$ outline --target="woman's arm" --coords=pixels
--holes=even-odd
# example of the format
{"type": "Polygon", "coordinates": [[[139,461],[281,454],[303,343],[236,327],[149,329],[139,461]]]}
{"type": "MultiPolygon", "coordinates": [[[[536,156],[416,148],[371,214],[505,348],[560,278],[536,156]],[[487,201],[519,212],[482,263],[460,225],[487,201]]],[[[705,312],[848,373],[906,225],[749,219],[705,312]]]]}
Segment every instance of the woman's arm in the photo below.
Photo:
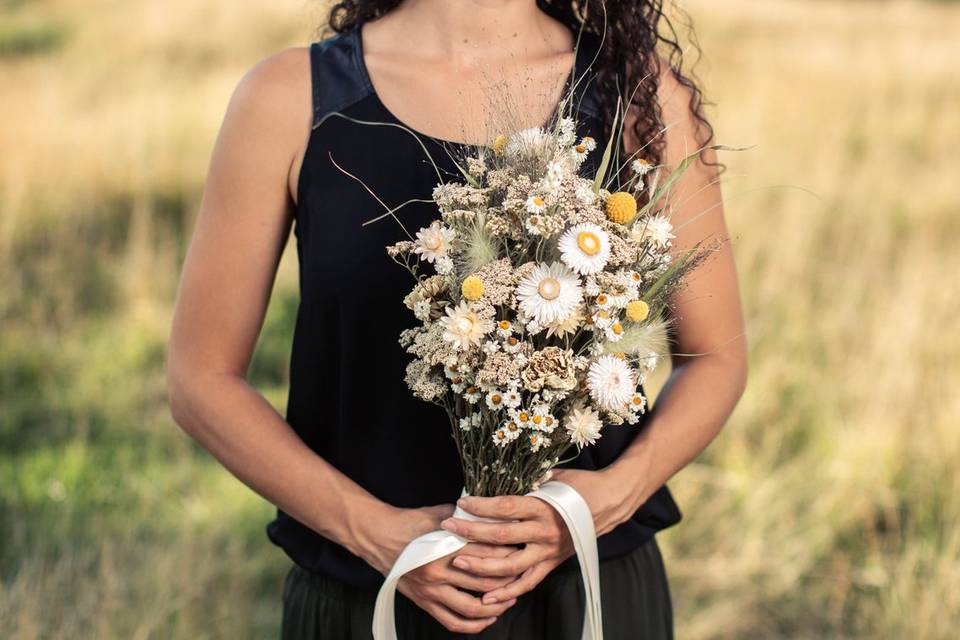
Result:
{"type": "MultiPolygon", "coordinates": [[[[259,63],[241,80],[232,97],[214,149],[198,217],[181,278],[168,356],[168,383],[171,411],[176,422],[244,483],[302,523],[343,546],[385,574],[408,541],[438,527],[439,521],[452,512],[452,505],[407,509],[394,508],[376,498],[309,449],[273,407],[245,381],[245,374],[260,331],[280,257],[291,227],[296,175],[312,122],[308,55],[305,49],[290,49],[259,63]]],[[[462,589],[482,592],[504,584],[506,580],[477,577],[450,566],[450,558],[439,559],[405,576],[398,587],[452,631],[479,632],[514,602],[486,606],[462,589]]],[[[505,549],[472,545],[472,552],[487,557],[507,554],[505,549]]]]}
{"type": "Polygon", "coordinates": [[[311,125],[310,96],[294,81],[305,59],[296,51],[286,51],[262,62],[245,75],[234,92],[214,148],[196,225],[182,272],[168,355],[168,382],[171,411],[176,422],[246,484],[297,519],[370,561],[383,563],[384,559],[374,557],[377,546],[370,524],[393,514],[392,510],[327,464],[307,447],[264,398],[246,383],[245,374],[260,330],[278,264],[291,225],[292,209],[288,180],[293,159],[311,125]]]}
{"type": "MultiPolygon", "coordinates": [[[[746,350],[740,299],[730,242],[724,242],[708,260],[689,274],[686,284],[672,302],[675,316],[676,353],[704,355],[673,357],[674,370],[638,436],[613,464],[599,471],[557,469],[554,477],[575,487],[591,507],[598,535],[606,533],[628,519],[659,487],[701,453],[722,428],[744,390],[746,379],[746,350]]],[[[463,551],[454,560],[454,565],[487,577],[522,573],[516,582],[486,594],[482,601],[490,603],[513,598],[530,590],[574,551],[564,524],[550,506],[533,498],[511,496],[498,498],[467,498],[459,504],[477,516],[516,520],[509,524],[490,524],[450,518],[442,526],[474,541],[507,544],[526,544],[524,548],[503,559],[478,559],[463,551]]],[[[669,202],[675,236],[674,251],[682,252],[702,240],[728,240],[713,151],[707,151],[677,181],[669,202]]],[[[676,167],[686,156],[698,149],[697,123],[689,108],[690,92],[665,71],[660,84],[660,101],[666,130],[665,166],[676,167]]],[[[628,117],[626,148],[637,148],[637,141],[630,140],[628,117]]],[[[630,429],[625,425],[611,428],[630,429]]]]}

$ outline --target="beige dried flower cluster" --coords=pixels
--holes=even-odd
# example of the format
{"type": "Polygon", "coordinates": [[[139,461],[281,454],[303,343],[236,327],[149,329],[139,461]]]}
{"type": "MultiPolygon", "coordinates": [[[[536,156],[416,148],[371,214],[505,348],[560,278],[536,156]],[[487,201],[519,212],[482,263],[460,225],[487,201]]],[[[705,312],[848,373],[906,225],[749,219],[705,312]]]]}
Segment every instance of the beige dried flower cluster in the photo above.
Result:
{"type": "Polygon", "coordinates": [[[473,147],[458,161],[466,182],[442,182],[432,191],[439,218],[410,239],[388,247],[388,254],[411,271],[418,282],[403,301],[421,323],[401,334],[400,343],[414,358],[407,369],[406,382],[416,396],[447,408],[464,465],[468,491],[479,496],[524,492],[536,486],[569,450],[595,443],[605,424],[636,424],[647,408],[641,385],[666,350],[666,322],[669,297],[695,262],[690,252],[675,260],[671,252],[674,235],[667,215],[653,206],[664,194],[656,190],[662,169],[638,160],[614,172],[609,153],[593,164],[586,162],[599,146],[590,136],[576,136],[577,122],[563,116],[549,130],[534,128],[499,137],[488,147],[473,147]]]}

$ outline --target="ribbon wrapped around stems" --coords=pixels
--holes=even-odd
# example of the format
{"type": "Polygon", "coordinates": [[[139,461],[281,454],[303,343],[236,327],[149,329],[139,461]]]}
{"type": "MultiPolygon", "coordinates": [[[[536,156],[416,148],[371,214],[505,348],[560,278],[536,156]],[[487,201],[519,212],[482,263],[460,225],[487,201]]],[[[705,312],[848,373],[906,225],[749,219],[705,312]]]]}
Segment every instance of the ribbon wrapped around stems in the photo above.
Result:
{"type": "MultiPolygon", "coordinates": [[[[525,495],[543,499],[559,513],[569,530],[578,559],[586,597],[582,640],[602,640],[601,598],[599,583],[599,567],[596,534],[590,509],[580,494],[570,486],[562,482],[553,480],[544,484],[538,489],[525,495]]],[[[468,540],[444,529],[430,532],[411,541],[399,555],[380,590],[376,600],[372,629],[375,640],[397,640],[394,612],[397,583],[404,574],[426,564],[455,552],[467,545],[468,540]]],[[[453,515],[459,518],[473,520],[485,520],[472,515],[457,507],[453,515]]]]}

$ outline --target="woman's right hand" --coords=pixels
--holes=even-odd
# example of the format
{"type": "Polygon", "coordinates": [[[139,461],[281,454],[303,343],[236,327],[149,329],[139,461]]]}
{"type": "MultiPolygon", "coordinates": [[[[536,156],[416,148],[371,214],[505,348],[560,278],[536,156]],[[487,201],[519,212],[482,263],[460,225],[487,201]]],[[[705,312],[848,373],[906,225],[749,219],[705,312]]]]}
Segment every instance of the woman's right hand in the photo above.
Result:
{"type": "MultiPolygon", "coordinates": [[[[483,593],[513,582],[517,576],[491,578],[476,575],[452,566],[451,561],[457,554],[464,553],[491,558],[504,557],[515,551],[516,547],[469,543],[464,549],[424,565],[406,574],[399,580],[397,589],[442,624],[447,630],[457,633],[478,633],[495,622],[497,617],[515,603],[515,599],[490,605],[483,604],[480,599],[483,593]]],[[[439,505],[425,508],[399,510],[383,532],[390,538],[383,541],[376,568],[385,575],[408,542],[423,534],[440,529],[439,523],[453,514],[454,505],[439,505]]]]}

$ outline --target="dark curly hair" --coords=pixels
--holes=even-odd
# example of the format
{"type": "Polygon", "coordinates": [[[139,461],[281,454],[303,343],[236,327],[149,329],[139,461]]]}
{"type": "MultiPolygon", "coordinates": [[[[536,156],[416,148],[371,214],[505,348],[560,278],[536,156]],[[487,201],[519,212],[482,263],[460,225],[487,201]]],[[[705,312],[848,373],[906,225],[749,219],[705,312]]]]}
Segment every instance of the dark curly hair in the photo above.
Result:
{"type": "MultiPolygon", "coordinates": [[[[673,76],[691,95],[689,107],[697,125],[697,142],[704,146],[713,140],[713,128],[703,115],[703,96],[694,76],[684,71],[684,54],[675,18],[682,23],[691,47],[699,59],[700,49],[687,14],[678,8],[665,5],[664,0],[617,0],[606,3],[605,11],[596,10],[601,0],[537,0],[538,7],[547,14],[577,32],[582,28],[584,32],[604,36],[603,43],[592,69],[595,88],[603,112],[613,114],[620,98],[625,105],[631,94],[636,117],[633,129],[635,139],[645,144],[644,157],[656,165],[663,162],[665,139],[661,134],[664,126],[657,93],[664,65],[668,65],[673,76]]],[[[331,7],[328,22],[329,28],[338,33],[358,27],[387,13],[400,4],[401,0],[341,0],[331,7]]],[[[606,121],[604,134],[609,136],[611,123],[606,121]]]]}

